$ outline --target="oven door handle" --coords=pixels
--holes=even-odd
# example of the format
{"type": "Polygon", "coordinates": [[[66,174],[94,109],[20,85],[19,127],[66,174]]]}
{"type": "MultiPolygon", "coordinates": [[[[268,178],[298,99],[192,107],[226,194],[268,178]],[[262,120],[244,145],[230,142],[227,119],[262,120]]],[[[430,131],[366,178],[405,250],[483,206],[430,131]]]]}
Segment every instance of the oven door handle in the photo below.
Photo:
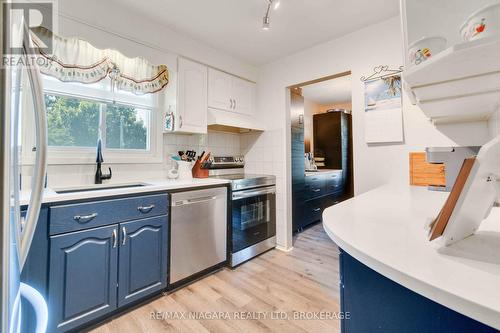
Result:
{"type": "Polygon", "coordinates": [[[276,188],[277,187],[273,186],[268,188],[257,190],[252,190],[237,192],[233,192],[232,197],[233,201],[251,197],[253,197],[268,194],[275,194],[276,192],[276,188]]]}

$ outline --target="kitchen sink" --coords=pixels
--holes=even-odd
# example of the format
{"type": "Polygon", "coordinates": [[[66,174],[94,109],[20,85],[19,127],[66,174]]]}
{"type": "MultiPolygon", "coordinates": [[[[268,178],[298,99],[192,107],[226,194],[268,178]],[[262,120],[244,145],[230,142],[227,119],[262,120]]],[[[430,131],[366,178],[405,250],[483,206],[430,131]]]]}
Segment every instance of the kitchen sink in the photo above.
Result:
{"type": "Polygon", "coordinates": [[[141,183],[136,183],[132,184],[128,184],[106,185],[92,185],[88,187],[79,187],[63,189],[59,189],[53,190],[58,194],[74,193],[83,192],[93,191],[108,190],[115,189],[132,188],[143,187],[148,185],[149,184],[141,183]]]}

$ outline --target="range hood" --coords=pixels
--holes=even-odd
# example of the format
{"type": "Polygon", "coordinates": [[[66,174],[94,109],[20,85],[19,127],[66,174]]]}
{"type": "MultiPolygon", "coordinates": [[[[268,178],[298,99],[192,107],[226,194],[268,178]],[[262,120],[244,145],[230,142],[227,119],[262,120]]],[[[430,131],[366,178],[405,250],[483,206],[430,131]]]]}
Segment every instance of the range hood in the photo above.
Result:
{"type": "Polygon", "coordinates": [[[234,112],[214,109],[208,108],[208,117],[207,119],[208,129],[219,131],[238,133],[241,133],[253,131],[264,131],[264,127],[261,123],[257,121],[252,117],[248,115],[239,114],[234,112]]]}

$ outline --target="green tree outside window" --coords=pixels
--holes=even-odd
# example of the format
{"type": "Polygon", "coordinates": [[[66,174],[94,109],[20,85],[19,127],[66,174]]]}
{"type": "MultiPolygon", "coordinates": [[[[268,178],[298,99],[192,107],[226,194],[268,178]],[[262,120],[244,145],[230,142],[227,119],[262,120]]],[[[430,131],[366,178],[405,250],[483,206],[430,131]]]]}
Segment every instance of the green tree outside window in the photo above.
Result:
{"type": "Polygon", "coordinates": [[[48,131],[48,140],[49,146],[60,147],[95,147],[98,139],[101,116],[102,111],[105,116],[105,136],[106,148],[117,149],[131,149],[148,150],[149,110],[138,109],[134,107],[112,103],[107,103],[51,94],[45,94],[45,100],[47,113],[48,131]]]}

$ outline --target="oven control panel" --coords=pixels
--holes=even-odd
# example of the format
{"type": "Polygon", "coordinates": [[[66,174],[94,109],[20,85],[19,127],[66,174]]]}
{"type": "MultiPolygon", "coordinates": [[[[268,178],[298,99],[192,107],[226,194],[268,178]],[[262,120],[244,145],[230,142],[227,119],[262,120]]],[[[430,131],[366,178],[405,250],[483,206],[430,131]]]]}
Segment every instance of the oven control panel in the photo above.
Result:
{"type": "Polygon", "coordinates": [[[244,166],[244,157],[242,156],[211,156],[208,160],[212,167],[213,166],[239,167],[244,166]]]}

